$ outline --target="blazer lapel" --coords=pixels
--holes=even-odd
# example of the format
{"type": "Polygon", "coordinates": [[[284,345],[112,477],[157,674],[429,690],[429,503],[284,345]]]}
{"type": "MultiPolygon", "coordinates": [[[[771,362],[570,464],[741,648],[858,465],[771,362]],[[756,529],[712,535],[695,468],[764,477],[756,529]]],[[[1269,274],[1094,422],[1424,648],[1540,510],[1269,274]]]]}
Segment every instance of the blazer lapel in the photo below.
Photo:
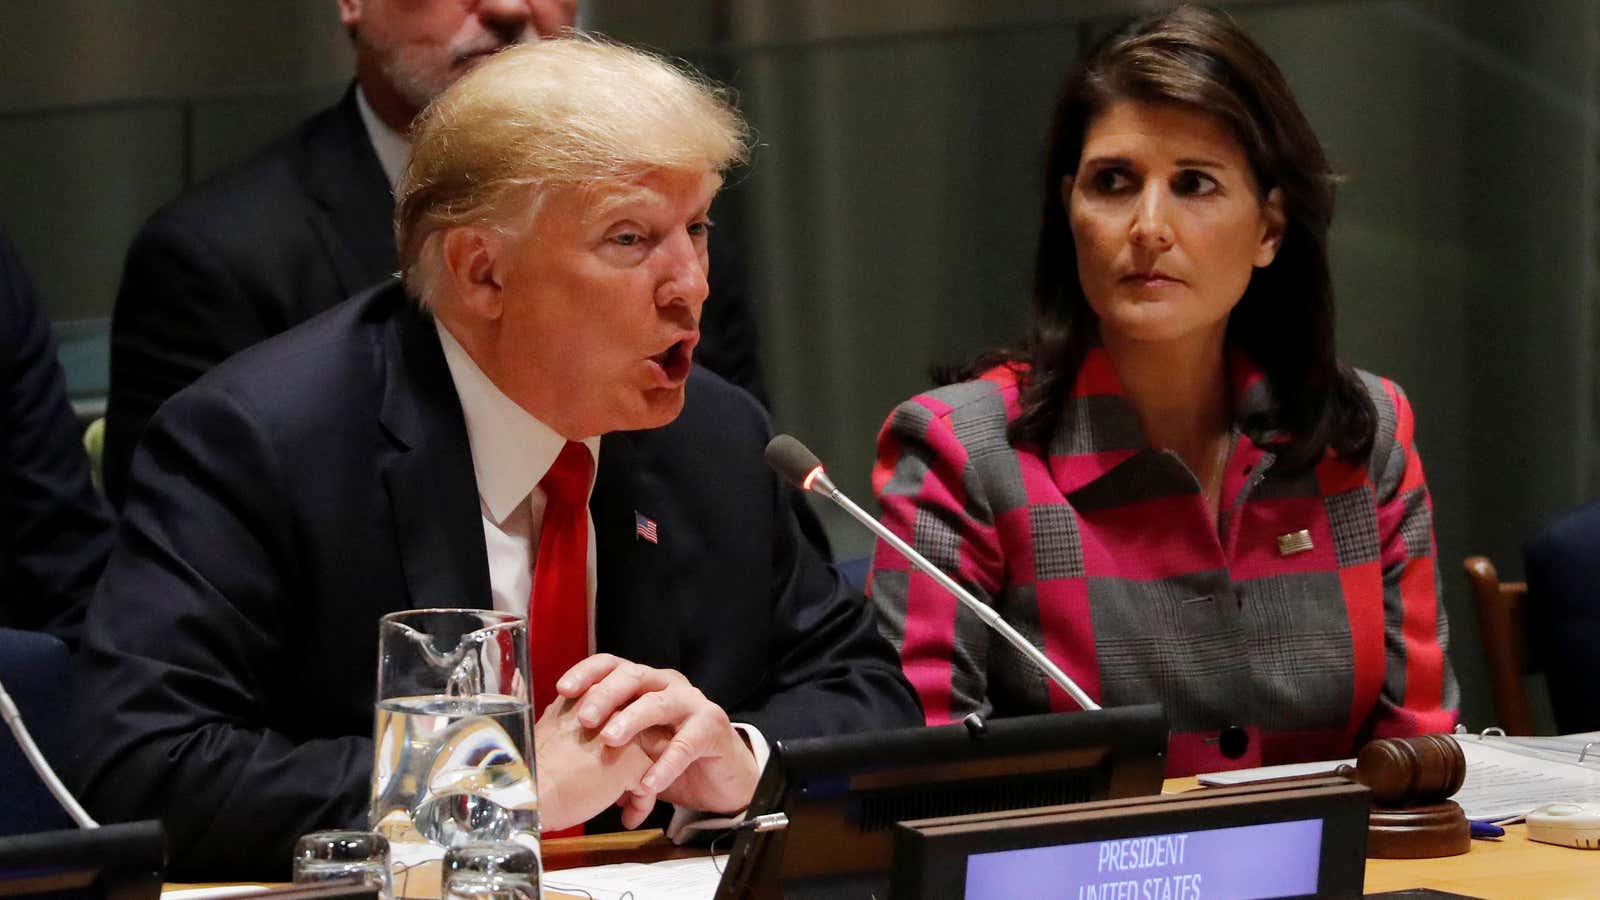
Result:
{"type": "Polygon", "coordinates": [[[311,227],[318,233],[346,296],[350,296],[393,274],[399,268],[391,225],[395,198],[361,120],[353,84],[338,104],[307,134],[300,163],[300,177],[307,194],[323,215],[309,215],[311,227]]]}
{"type": "MultiPolygon", "coordinates": [[[[397,300],[404,305],[387,337],[385,352],[385,391],[380,420],[401,449],[383,465],[383,478],[390,501],[411,607],[491,607],[487,560],[474,474],[463,414],[432,322],[401,295],[397,300]]],[[[398,285],[388,290],[402,293],[398,285]]]]}
{"type": "Polygon", "coordinates": [[[597,544],[596,642],[599,650],[652,666],[678,667],[677,635],[670,612],[659,608],[660,598],[666,594],[668,570],[662,555],[669,553],[665,534],[657,544],[642,543],[636,535],[636,513],[659,514],[659,510],[639,508],[650,503],[643,468],[648,462],[635,433],[617,432],[602,438],[595,489],[590,504],[597,544]]]}

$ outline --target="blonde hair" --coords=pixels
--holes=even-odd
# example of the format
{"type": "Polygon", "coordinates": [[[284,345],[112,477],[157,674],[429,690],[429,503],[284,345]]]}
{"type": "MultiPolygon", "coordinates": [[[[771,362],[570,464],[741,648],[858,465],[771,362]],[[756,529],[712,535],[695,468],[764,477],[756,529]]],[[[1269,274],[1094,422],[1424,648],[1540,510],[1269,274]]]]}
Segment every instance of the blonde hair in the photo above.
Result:
{"type": "Polygon", "coordinates": [[[570,36],[514,46],[497,53],[437,97],[412,124],[412,158],[397,188],[395,228],[401,274],[410,293],[426,306],[442,269],[441,230],[466,225],[487,225],[509,234],[531,225],[541,199],[550,187],[596,187],[602,182],[627,180],[657,169],[721,171],[748,159],[748,128],[726,93],[698,74],[653,55],[592,36],[570,36]]]}

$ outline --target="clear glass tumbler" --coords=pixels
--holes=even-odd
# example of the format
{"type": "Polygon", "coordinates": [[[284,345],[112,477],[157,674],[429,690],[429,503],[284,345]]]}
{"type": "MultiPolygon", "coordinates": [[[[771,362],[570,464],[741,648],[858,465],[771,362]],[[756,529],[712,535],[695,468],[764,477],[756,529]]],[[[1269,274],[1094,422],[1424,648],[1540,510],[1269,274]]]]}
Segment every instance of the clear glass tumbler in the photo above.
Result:
{"type": "Polygon", "coordinates": [[[520,843],[537,853],[539,821],[531,728],[527,621],[524,617],[504,612],[468,609],[423,609],[388,614],[381,621],[375,733],[375,751],[370,826],[395,843],[429,842],[447,848],[474,842],[492,841],[520,843]]]}
{"type": "Polygon", "coordinates": [[[521,844],[502,842],[478,842],[461,845],[447,851],[442,862],[441,886],[443,900],[537,900],[540,896],[540,864],[537,854],[521,844]]]}
{"type": "Polygon", "coordinates": [[[356,879],[377,889],[383,900],[393,900],[394,896],[390,864],[390,845],[383,835],[365,831],[323,831],[304,835],[296,841],[292,867],[294,884],[305,884],[356,879]]]}

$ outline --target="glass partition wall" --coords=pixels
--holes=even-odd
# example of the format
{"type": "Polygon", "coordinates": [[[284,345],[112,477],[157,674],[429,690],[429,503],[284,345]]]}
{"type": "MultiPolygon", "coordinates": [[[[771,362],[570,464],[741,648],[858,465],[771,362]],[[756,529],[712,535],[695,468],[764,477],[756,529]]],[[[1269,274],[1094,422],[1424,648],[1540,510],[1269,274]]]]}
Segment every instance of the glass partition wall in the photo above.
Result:
{"type": "MultiPolygon", "coordinates": [[[[1510,8],[1494,0],[1312,0],[1224,4],[1279,60],[1344,180],[1332,235],[1341,350],[1346,359],[1404,384],[1418,415],[1418,437],[1434,496],[1441,565],[1468,725],[1490,724],[1488,693],[1460,562],[1467,553],[1488,552],[1506,576],[1520,576],[1520,542],[1546,518],[1600,494],[1600,300],[1597,283],[1600,144],[1600,6],[1588,0],[1538,0],[1510,8]]],[[[867,3],[852,0],[587,0],[582,17],[592,29],[687,57],[736,89],[760,139],[752,166],[737,173],[713,216],[735,235],[762,322],[763,355],[777,424],[816,448],[844,489],[867,502],[875,434],[894,403],[929,385],[928,369],[1018,336],[1024,326],[1040,189],[1041,145],[1058,82],[1085,44],[1128,13],[1158,5],[1123,0],[867,3]]],[[[90,409],[105,390],[105,330],[127,242],[145,217],[185,186],[232,163],[337,95],[349,74],[348,52],[332,2],[15,0],[0,48],[0,222],[20,247],[60,333],[73,392],[90,409]]],[[[865,555],[871,543],[851,522],[828,519],[838,556],[865,555]]]]}

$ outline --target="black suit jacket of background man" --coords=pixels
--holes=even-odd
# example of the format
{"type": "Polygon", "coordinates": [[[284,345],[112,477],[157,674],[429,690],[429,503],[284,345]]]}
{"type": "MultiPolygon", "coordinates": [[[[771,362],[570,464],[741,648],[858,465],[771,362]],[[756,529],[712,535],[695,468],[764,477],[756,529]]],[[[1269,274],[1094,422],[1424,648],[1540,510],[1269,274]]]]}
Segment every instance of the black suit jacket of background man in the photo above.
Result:
{"type": "Polygon", "coordinates": [[[1600,667],[1594,652],[1600,644],[1600,502],[1592,502],[1545,523],[1523,546],[1528,594],[1526,602],[1530,654],[1543,666],[1557,732],[1568,733],[1600,730],[1600,693],[1594,686],[1600,667]]]}
{"type": "Polygon", "coordinates": [[[91,594],[111,546],[112,523],[109,509],[91,483],[89,461],[82,444],[48,322],[39,307],[30,282],[9,241],[0,234],[0,468],[0,626],[51,631],[75,646],[83,601],[91,594]]]}
{"type": "MultiPolygon", "coordinates": [[[[140,434],[162,402],[230,355],[306,320],[397,272],[392,191],[361,120],[353,86],[338,104],[322,112],[242,166],[211,181],[151,217],[131,245],[113,315],[110,389],[103,465],[108,496],[120,507],[124,495],[127,469],[140,434]]],[[[756,328],[738,257],[726,234],[712,230],[711,296],[704,309],[697,357],[701,363],[766,402],[759,366],[756,328]]]]}
{"type": "MultiPolygon", "coordinates": [[[[363,821],[368,800],[378,617],[405,608],[488,605],[490,593],[479,503],[465,424],[434,326],[395,285],[377,288],[285,335],[240,354],[173,398],[154,418],[135,458],[119,541],[90,610],[81,657],[82,784],[90,808],[106,819],[160,816],[171,834],[172,872],[188,877],[236,878],[282,875],[297,834],[363,821]]],[[[790,493],[763,464],[767,417],[749,394],[698,368],[690,377],[685,412],[666,428],[603,436],[592,503],[598,556],[597,648],[641,663],[680,670],[712,700],[771,739],[920,724],[918,706],[868,608],[798,534],[790,493]],[[659,544],[637,539],[635,513],[658,522],[659,544]]]]}

